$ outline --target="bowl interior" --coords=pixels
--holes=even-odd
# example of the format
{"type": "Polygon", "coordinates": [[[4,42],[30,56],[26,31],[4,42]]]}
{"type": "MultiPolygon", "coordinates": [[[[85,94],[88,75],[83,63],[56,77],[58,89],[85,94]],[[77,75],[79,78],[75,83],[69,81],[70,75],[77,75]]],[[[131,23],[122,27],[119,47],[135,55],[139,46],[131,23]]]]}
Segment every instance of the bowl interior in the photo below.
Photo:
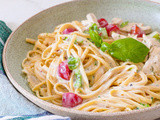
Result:
{"type": "Polygon", "coordinates": [[[74,20],[78,20],[78,21],[86,19],[86,14],[89,13],[93,13],[98,17],[96,18],[101,18],[101,17],[105,18],[110,22],[113,17],[117,17],[121,18],[126,21],[135,22],[139,22],[152,26],[153,30],[155,30],[160,31],[160,28],[157,27],[160,26],[160,5],[153,3],[141,0],[119,0],[121,1],[115,0],[77,0],[79,1],[75,1],[59,5],[48,9],[42,12],[41,12],[28,20],[17,29],[9,38],[5,47],[4,54],[5,54],[3,60],[5,66],[4,66],[9,72],[12,77],[21,87],[27,91],[32,94],[34,94],[30,89],[27,84],[24,74],[22,74],[21,70],[22,72],[21,64],[23,60],[26,56],[27,52],[33,48],[33,45],[26,43],[24,39],[29,38],[37,39],[38,34],[46,32],[47,33],[52,32],[56,26],[62,23],[69,22],[74,20]]]}

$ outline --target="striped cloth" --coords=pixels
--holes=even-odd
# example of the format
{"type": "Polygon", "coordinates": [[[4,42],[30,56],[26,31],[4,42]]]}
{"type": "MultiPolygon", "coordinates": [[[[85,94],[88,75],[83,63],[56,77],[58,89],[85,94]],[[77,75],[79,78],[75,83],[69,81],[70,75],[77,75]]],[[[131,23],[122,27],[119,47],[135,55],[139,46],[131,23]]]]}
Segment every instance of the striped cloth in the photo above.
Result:
{"type": "Polygon", "coordinates": [[[63,117],[55,115],[40,108],[29,101],[18,92],[11,84],[5,74],[2,64],[2,53],[4,45],[8,37],[11,33],[12,32],[10,28],[9,29],[3,21],[0,21],[0,120],[70,120],[70,118],[68,117],[63,117]]]}
{"type": "Polygon", "coordinates": [[[0,120],[69,120],[71,119],[67,117],[63,117],[55,115],[50,115],[52,114],[48,112],[44,112],[44,113],[32,115],[28,115],[16,116],[4,116],[0,117],[0,120]]]}

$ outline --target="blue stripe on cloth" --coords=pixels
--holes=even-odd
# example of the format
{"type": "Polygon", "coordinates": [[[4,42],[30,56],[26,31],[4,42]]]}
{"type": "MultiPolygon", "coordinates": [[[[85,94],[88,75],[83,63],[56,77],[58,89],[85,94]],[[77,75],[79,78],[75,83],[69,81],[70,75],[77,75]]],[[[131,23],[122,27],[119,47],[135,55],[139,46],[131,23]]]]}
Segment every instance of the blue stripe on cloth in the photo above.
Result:
{"type": "Polygon", "coordinates": [[[1,38],[0,43],[0,74],[4,74],[3,70],[4,71],[2,64],[2,53],[4,45],[4,44],[11,33],[13,31],[8,27],[7,26],[4,22],[0,20],[0,40],[1,38]]]}
{"type": "Polygon", "coordinates": [[[0,120],[72,120],[68,117],[63,117],[55,115],[52,114],[52,113],[45,111],[47,112],[45,112],[38,114],[34,115],[30,115],[16,116],[2,116],[1,115],[0,120]]]}

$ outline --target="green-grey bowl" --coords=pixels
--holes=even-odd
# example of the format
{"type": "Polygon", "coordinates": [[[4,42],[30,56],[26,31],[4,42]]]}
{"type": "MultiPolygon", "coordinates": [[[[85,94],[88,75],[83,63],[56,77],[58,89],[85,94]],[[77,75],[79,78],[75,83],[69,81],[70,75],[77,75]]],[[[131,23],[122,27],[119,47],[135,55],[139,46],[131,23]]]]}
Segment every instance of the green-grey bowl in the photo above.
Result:
{"type": "Polygon", "coordinates": [[[66,108],[55,105],[42,100],[38,98],[33,94],[28,86],[23,74],[22,73],[21,63],[26,56],[27,52],[33,48],[33,45],[26,43],[25,40],[27,38],[32,38],[36,39],[38,34],[46,32],[46,33],[53,32],[54,28],[59,24],[75,20],[81,20],[86,19],[86,13],[94,13],[98,18],[102,18],[100,17],[106,18],[109,22],[114,17],[118,17],[131,22],[139,22],[152,26],[153,30],[160,31],[160,4],[155,3],[143,0],[77,0],[55,6],[41,12],[30,18],[20,26],[11,34],[6,43],[4,48],[3,55],[3,62],[4,68],[8,77],[17,90],[24,95],[24,96],[37,105],[46,110],[59,115],[72,117],[72,119],[83,120],[87,119],[92,120],[124,120],[151,120],[160,117],[160,104],[154,107],[150,107],[145,109],[129,111],[125,112],[109,113],[97,113],[80,111],[66,108]]]}

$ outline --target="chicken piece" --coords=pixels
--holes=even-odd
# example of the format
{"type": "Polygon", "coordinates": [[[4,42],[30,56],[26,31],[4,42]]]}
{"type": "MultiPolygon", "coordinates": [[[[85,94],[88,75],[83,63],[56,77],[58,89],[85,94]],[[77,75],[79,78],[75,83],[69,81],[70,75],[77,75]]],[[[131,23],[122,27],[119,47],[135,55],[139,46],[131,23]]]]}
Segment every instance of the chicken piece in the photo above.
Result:
{"type": "MultiPolygon", "coordinates": [[[[124,32],[130,32],[131,31],[131,27],[136,24],[138,24],[136,25],[142,29],[140,30],[142,30],[147,34],[151,33],[152,31],[151,26],[144,26],[144,24],[142,23],[136,23],[132,22],[134,23],[129,23],[125,26],[119,29],[124,32]]],[[[112,20],[112,24],[115,24],[119,26],[123,23],[123,20],[120,18],[113,18],[112,20]]]]}
{"type": "Polygon", "coordinates": [[[141,29],[142,30],[146,33],[144,34],[148,34],[152,32],[151,26],[143,26],[143,24],[140,26],[139,26],[141,29]]]}
{"type": "Polygon", "coordinates": [[[159,63],[160,59],[160,47],[156,46],[153,46],[150,51],[149,59],[146,61],[142,69],[143,72],[148,75],[160,75],[160,66],[159,68],[160,64],[160,61],[159,63]]]}
{"type": "Polygon", "coordinates": [[[127,38],[127,36],[118,34],[119,33],[112,32],[112,34],[111,35],[114,40],[123,39],[123,38],[127,38]]]}
{"type": "Polygon", "coordinates": [[[97,23],[96,24],[99,28],[99,24],[96,17],[93,13],[88,13],[90,14],[87,14],[86,18],[88,19],[86,20],[82,20],[81,22],[85,27],[84,31],[85,30],[88,30],[90,26],[92,26],[93,23],[97,23]]]}
{"type": "Polygon", "coordinates": [[[123,21],[121,18],[113,18],[112,20],[112,24],[115,24],[119,26],[120,25],[124,22],[123,21]]]}
{"type": "Polygon", "coordinates": [[[89,13],[91,14],[87,14],[87,16],[86,16],[88,21],[91,23],[96,23],[96,24],[99,28],[99,24],[96,17],[93,13],[89,13]]]}
{"type": "Polygon", "coordinates": [[[155,46],[160,47],[160,42],[154,38],[150,36],[143,35],[143,42],[142,43],[146,45],[150,50],[151,48],[151,47],[155,46]]]}
{"type": "Polygon", "coordinates": [[[128,37],[138,40],[139,41],[140,41],[137,37],[137,35],[131,34],[129,32],[128,37]]]}
{"type": "Polygon", "coordinates": [[[152,32],[152,33],[147,36],[149,36],[153,38],[154,35],[159,34],[157,31],[156,31],[152,32]]]}
{"type": "Polygon", "coordinates": [[[128,36],[123,35],[113,32],[112,31],[112,35],[111,35],[114,40],[122,39],[130,37],[128,38],[131,38],[135,39],[139,41],[137,37],[137,35],[128,34],[128,36]]]}

